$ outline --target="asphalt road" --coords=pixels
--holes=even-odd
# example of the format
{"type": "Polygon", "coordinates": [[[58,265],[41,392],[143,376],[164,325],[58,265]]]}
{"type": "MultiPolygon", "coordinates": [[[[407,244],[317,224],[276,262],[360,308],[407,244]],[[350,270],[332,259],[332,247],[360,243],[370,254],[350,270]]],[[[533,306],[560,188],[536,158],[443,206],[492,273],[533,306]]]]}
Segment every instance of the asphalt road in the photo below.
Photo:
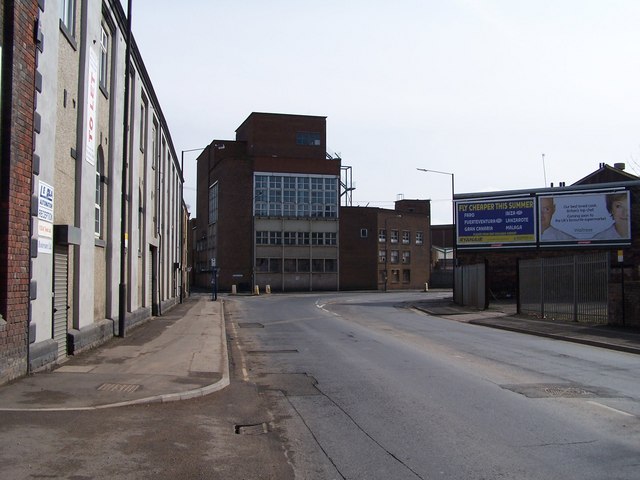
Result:
{"type": "Polygon", "coordinates": [[[282,434],[285,451],[298,478],[395,479],[640,479],[640,359],[634,355],[497,330],[429,316],[406,308],[405,303],[426,294],[414,293],[369,294],[283,295],[238,298],[229,302],[230,326],[235,345],[234,361],[237,373],[266,391],[279,393],[280,411],[288,411],[288,423],[282,434]]]}

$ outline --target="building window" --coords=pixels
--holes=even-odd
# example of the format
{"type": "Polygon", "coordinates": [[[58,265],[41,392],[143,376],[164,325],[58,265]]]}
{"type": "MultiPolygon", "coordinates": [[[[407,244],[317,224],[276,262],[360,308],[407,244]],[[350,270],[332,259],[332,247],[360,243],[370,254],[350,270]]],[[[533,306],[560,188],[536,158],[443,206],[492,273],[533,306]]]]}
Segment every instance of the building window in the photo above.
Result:
{"type": "Polygon", "coordinates": [[[209,188],[208,204],[209,210],[209,225],[216,223],[218,219],[218,184],[217,182],[212,185],[209,188]]]}
{"type": "Polygon", "coordinates": [[[140,126],[139,124],[140,132],[140,151],[144,152],[146,143],[146,138],[147,104],[147,99],[143,94],[140,110],[140,126]]]}
{"type": "Polygon", "coordinates": [[[416,245],[422,245],[424,242],[424,236],[423,232],[416,232],[416,245]]]}
{"type": "Polygon", "coordinates": [[[386,230],[384,229],[379,229],[378,232],[378,239],[379,243],[385,243],[386,241],[386,230]]]}
{"type": "Polygon", "coordinates": [[[267,258],[256,258],[256,272],[263,273],[267,273],[269,270],[269,259],[267,258]]]}
{"type": "Polygon", "coordinates": [[[295,232],[284,232],[284,237],[283,235],[284,241],[284,245],[295,245],[296,243],[297,237],[297,233],[295,232]]]}
{"type": "Polygon", "coordinates": [[[296,273],[297,269],[296,264],[297,264],[296,259],[293,259],[288,258],[284,259],[284,272],[287,273],[296,273]]]}
{"type": "Polygon", "coordinates": [[[386,250],[382,249],[381,248],[378,252],[378,255],[379,263],[386,263],[386,250]]]}
{"type": "Polygon", "coordinates": [[[61,25],[70,37],[75,37],[75,0],[60,0],[60,21],[61,25]]]}
{"type": "Polygon", "coordinates": [[[278,231],[272,231],[270,232],[269,233],[269,244],[272,245],[282,245],[282,232],[278,231]]]}
{"type": "Polygon", "coordinates": [[[323,273],[324,271],[324,259],[313,259],[312,262],[312,272],[317,273],[323,273]]]}
{"type": "Polygon", "coordinates": [[[391,250],[390,253],[390,263],[395,264],[399,263],[399,251],[397,250],[391,250]]]}
{"type": "Polygon", "coordinates": [[[315,246],[322,245],[324,241],[324,237],[323,233],[319,232],[312,232],[311,235],[311,244],[315,246]]]}
{"type": "Polygon", "coordinates": [[[108,78],[109,38],[109,33],[107,29],[104,24],[101,27],[100,57],[99,84],[103,91],[108,92],[108,78]]]}
{"type": "Polygon", "coordinates": [[[410,270],[403,270],[402,275],[403,273],[403,283],[410,283],[411,278],[410,277],[410,270]]]}
{"type": "Polygon", "coordinates": [[[321,146],[321,134],[318,132],[296,132],[296,145],[315,146],[321,146]]]}
{"type": "Polygon", "coordinates": [[[337,260],[335,259],[325,259],[325,272],[329,273],[333,273],[337,272],[337,260]]]}
{"type": "Polygon", "coordinates": [[[104,156],[101,148],[99,148],[96,163],[95,186],[95,226],[94,230],[96,238],[102,238],[103,209],[103,201],[104,197],[103,192],[104,156]]]}
{"type": "Polygon", "coordinates": [[[139,187],[138,211],[138,253],[141,254],[143,250],[142,251],[143,241],[143,226],[144,224],[143,219],[144,211],[143,194],[142,189],[143,188],[139,187]]]}
{"type": "Polygon", "coordinates": [[[396,269],[392,270],[391,271],[391,279],[392,283],[399,283],[400,279],[400,271],[396,269]]]}
{"type": "Polygon", "coordinates": [[[298,272],[302,273],[306,273],[310,272],[310,260],[308,259],[298,259],[298,272]]]}
{"type": "Polygon", "coordinates": [[[325,240],[324,244],[329,246],[333,246],[337,245],[337,234],[334,232],[326,232],[325,235],[325,240]]]}
{"type": "Polygon", "coordinates": [[[300,245],[309,245],[310,243],[310,233],[308,232],[297,232],[297,244],[300,245]]]}
{"type": "Polygon", "coordinates": [[[337,218],[338,214],[338,181],[337,177],[271,175],[262,175],[256,174],[254,184],[254,210],[256,216],[314,217],[337,218]]]}
{"type": "Polygon", "coordinates": [[[256,245],[266,245],[268,244],[269,232],[265,231],[257,231],[256,234],[256,245]]]}
{"type": "Polygon", "coordinates": [[[390,239],[391,243],[395,243],[397,244],[399,240],[399,234],[398,230],[391,230],[391,234],[390,239]]]}
{"type": "Polygon", "coordinates": [[[411,256],[410,251],[403,251],[402,254],[402,263],[405,264],[409,264],[411,261],[411,256]]]}
{"type": "Polygon", "coordinates": [[[402,243],[406,245],[410,244],[410,238],[411,234],[410,231],[406,231],[406,230],[402,232],[402,243]]]}
{"type": "Polygon", "coordinates": [[[361,228],[360,231],[360,238],[368,238],[368,229],[364,228],[361,228]]]}

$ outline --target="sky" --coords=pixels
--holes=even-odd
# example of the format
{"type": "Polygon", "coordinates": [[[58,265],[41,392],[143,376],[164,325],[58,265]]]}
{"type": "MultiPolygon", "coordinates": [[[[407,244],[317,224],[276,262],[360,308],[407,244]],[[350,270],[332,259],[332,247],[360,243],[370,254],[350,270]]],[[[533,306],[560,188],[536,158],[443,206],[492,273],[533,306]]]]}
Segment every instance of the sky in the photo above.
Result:
{"type": "MultiPolygon", "coordinates": [[[[352,167],[354,186],[352,205],[392,208],[397,199],[431,199],[432,224],[451,223],[451,174],[455,180],[455,193],[539,188],[566,181],[567,186],[599,168],[600,163],[625,163],[627,172],[640,175],[640,4],[637,0],[233,0],[132,0],[133,33],[164,113],[179,158],[182,151],[205,147],[214,139],[234,140],[236,128],[253,112],[264,112],[327,116],[327,149],[340,155],[343,165],[352,167]],[[446,173],[425,173],[416,168],[435,170],[446,173]]],[[[195,216],[195,165],[198,152],[185,152],[185,200],[195,216]]]]}

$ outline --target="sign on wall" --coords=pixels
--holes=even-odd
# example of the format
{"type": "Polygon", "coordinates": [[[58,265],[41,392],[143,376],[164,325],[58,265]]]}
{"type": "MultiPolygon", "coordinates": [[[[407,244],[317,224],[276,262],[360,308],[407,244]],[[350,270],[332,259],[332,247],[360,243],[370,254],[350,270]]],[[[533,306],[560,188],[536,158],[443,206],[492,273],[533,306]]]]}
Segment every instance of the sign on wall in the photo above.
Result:
{"type": "Polygon", "coordinates": [[[43,181],[38,181],[38,218],[37,222],[38,242],[38,253],[53,254],[53,232],[54,210],[54,188],[43,181]]]}
{"type": "Polygon", "coordinates": [[[622,190],[610,192],[598,192],[579,194],[556,195],[540,196],[538,200],[539,220],[539,240],[541,245],[560,244],[629,243],[631,236],[629,192],[622,190]]]}
{"type": "Polygon", "coordinates": [[[518,246],[535,245],[536,237],[536,219],[535,198],[516,197],[486,200],[456,201],[457,248],[466,248],[512,246],[518,246]]]}
{"type": "Polygon", "coordinates": [[[86,149],[85,153],[87,162],[92,165],[95,165],[96,147],[97,109],[98,70],[98,60],[93,48],[89,48],[89,63],[87,85],[86,124],[86,149]]]}

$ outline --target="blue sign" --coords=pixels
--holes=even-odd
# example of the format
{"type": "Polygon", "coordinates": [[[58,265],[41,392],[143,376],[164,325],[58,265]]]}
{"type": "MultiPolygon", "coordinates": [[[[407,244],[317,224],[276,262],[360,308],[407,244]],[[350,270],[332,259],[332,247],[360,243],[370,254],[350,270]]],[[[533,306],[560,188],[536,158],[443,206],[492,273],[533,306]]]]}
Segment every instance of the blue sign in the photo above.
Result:
{"type": "Polygon", "coordinates": [[[535,245],[536,239],[535,199],[531,198],[507,198],[504,199],[461,201],[456,202],[457,238],[458,248],[485,246],[493,247],[529,244],[535,245]]]}

